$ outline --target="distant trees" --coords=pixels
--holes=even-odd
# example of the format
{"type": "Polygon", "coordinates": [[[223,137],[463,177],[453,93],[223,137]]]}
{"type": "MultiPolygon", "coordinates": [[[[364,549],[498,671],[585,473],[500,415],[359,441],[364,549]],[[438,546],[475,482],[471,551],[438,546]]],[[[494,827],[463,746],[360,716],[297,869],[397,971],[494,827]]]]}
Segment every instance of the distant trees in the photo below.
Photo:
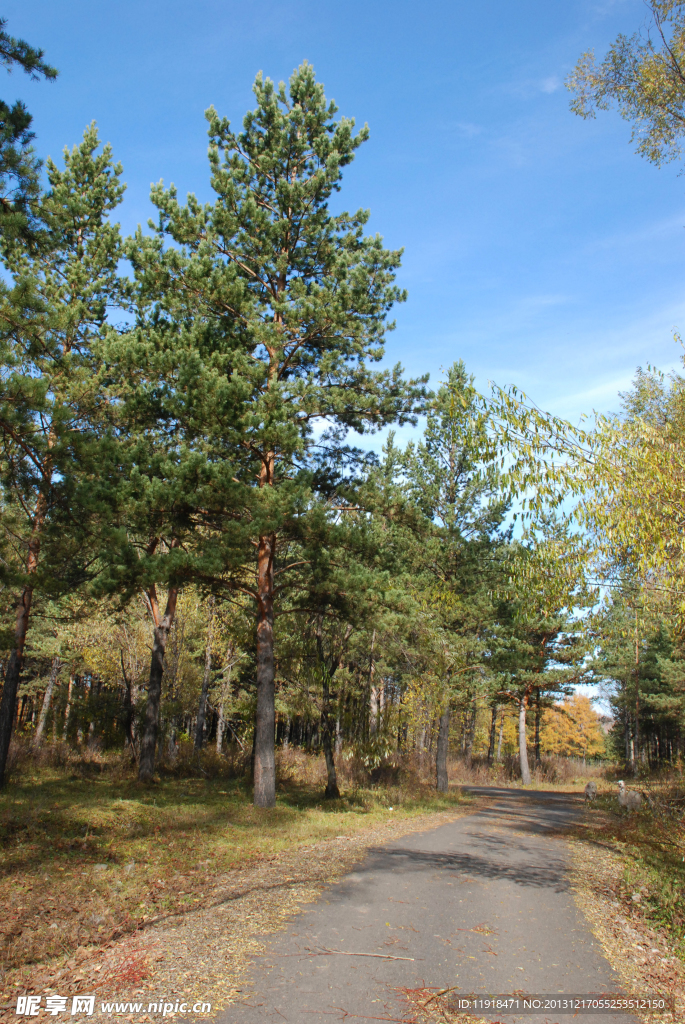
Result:
{"type": "Polygon", "coordinates": [[[488,428],[488,418],[479,402],[473,381],[461,361],[452,365],[428,408],[426,427],[420,443],[409,445],[403,461],[406,493],[427,521],[424,536],[417,547],[414,568],[422,574],[424,599],[432,613],[436,628],[445,633],[440,727],[436,749],[436,773],[438,790],[447,791],[447,759],[450,716],[455,690],[469,706],[469,714],[474,717],[476,697],[487,674],[485,667],[486,634],[495,615],[491,593],[500,587],[503,570],[502,549],[506,546],[507,532],[503,525],[507,507],[495,463],[497,450],[488,428]]]}
{"type": "Polygon", "coordinates": [[[595,758],[606,753],[606,740],[599,717],[589,697],[577,694],[546,709],[542,720],[541,743],[546,754],[582,758],[595,758]]]}

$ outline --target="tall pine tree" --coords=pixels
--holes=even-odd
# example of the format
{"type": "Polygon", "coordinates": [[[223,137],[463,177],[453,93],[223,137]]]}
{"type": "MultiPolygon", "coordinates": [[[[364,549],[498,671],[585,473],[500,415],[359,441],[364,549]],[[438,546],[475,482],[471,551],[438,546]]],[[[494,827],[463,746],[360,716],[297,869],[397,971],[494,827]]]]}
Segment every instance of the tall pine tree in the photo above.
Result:
{"type": "MultiPolygon", "coordinates": [[[[232,564],[230,585],[251,595],[256,607],[257,694],[254,795],[257,806],[271,807],[275,802],[274,603],[290,569],[287,561],[279,565],[279,548],[320,488],[330,488],[327,462],[345,460],[348,429],[363,432],[412,417],[422,400],[422,382],[405,382],[400,367],[377,371],[369,365],[382,359],[388,310],[405,296],[393,283],[401,254],[385,249],[379,236],[364,236],[368,212],[332,214],[328,204],[357,148],[369,136],[366,127],[355,136],[353,121],[335,118],[337,107],[327,101],[310,65],[305,63],[293,73],[288,88],[258,76],[254,86],[258,107],[246,115],[240,134],[212,109],[208,111],[212,184],[217,201],[204,207],[192,196],[181,206],[173,188],[154,187],[152,197],[160,212],[158,238],[146,240],[140,233],[130,251],[150,304],[150,329],[156,331],[155,317],[169,315],[197,340],[195,376],[184,380],[186,409],[196,400],[212,404],[209,432],[223,458],[234,463],[232,474],[240,491],[231,496],[233,512],[223,522],[235,541],[243,544],[242,569],[232,564]]],[[[184,442],[192,447],[203,443],[188,422],[178,421],[184,442]]]]}
{"type": "Polygon", "coordinates": [[[16,593],[15,629],[11,653],[6,669],[0,711],[0,786],[4,779],[16,698],[35,587],[53,593],[74,584],[67,573],[83,541],[89,516],[100,517],[105,506],[97,485],[102,469],[108,428],[102,429],[103,398],[107,384],[96,348],[111,304],[119,301],[121,289],[117,271],[122,249],[118,226],[109,223],[109,214],[120,202],[125,188],[120,181],[121,167],[114,164],[108,145],[98,154],[99,142],[95,125],[89,126],[80,145],[65,153],[65,170],[47,162],[49,188],[35,208],[40,244],[36,247],[21,234],[4,238],[3,261],[14,282],[0,303],[0,480],[3,491],[5,532],[16,555],[5,567],[5,584],[16,593]]]}

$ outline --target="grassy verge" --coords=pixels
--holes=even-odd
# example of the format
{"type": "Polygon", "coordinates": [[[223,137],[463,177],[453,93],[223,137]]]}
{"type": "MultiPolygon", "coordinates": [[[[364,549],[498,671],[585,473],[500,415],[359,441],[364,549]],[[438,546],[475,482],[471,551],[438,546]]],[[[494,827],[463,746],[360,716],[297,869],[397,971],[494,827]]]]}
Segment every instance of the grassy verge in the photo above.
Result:
{"type": "Polygon", "coordinates": [[[602,792],[593,806],[587,809],[583,823],[576,829],[573,842],[576,866],[574,881],[577,901],[602,944],[607,957],[621,979],[624,991],[634,994],[655,994],[672,998],[677,1009],[662,1015],[654,1013],[640,1019],[656,1024],[685,1019],[685,872],[682,813],[678,811],[679,784],[649,786],[653,807],[645,804],[639,812],[628,815],[620,811],[614,793],[602,792]]]}
{"type": "Polygon", "coordinates": [[[186,916],[206,904],[218,878],[226,879],[280,860],[300,850],[423,815],[455,808],[460,799],[454,795],[439,796],[425,787],[355,788],[339,801],[322,801],[319,781],[298,781],[293,771],[280,787],[276,809],[266,812],[255,810],[243,779],[165,778],[152,788],[142,787],[121,768],[92,763],[76,772],[48,767],[20,777],[0,796],[0,904],[4,910],[0,924],[0,982],[6,1008],[17,992],[35,991],[43,970],[68,969],[71,983],[79,981],[79,963],[97,951],[116,946],[128,935],[145,932],[155,921],[186,916]]]}
{"type": "Polygon", "coordinates": [[[656,805],[654,811],[645,803],[641,811],[629,815],[620,811],[613,793],[600,794],[583,828],[583,838],[614,853],[620,859],[621,871],[615,879],[614,895],[625,909],[639,914],[641,919],[668,935],[669,944],[676,955],[685,963],[685,832],[681,814],[665,817],[662,810],[672,793],[667,789],[660,791],[653,787],[651,791],[656,805]]]}

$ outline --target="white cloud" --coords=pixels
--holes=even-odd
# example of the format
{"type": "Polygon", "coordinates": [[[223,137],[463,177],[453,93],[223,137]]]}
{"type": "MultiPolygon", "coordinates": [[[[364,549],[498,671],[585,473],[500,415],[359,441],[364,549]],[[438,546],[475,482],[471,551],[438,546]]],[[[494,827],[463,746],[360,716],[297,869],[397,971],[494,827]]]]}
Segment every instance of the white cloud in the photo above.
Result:
{"type": "Polygon", "coordinates": [[[540,87],[543,92],[550,94],[556,91],[560,88],[562,83],[558,76],[554,75],[546,77],[541,83],[540,87]]]}

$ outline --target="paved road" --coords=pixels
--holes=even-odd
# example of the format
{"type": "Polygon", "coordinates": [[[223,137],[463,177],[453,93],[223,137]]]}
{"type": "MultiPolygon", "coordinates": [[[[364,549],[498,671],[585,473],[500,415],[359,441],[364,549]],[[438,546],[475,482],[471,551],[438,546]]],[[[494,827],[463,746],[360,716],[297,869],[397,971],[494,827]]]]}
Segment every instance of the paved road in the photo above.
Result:
{"type": "MultiPolygon", "coordinates": [[[[405,988],[457,986],[463,992],[571,994],[621,991],[617,979],[574,901],[569,886],[567,845],[549,833],[567,826],[581,811],[580,799],[561,794],[472,787],[488,799],[479,813],[373,850],[361,864],[282,931],[268,940],[267,954],[257,962],[243,1003],[232,1007],[218,1019],[224,1024],[304,1024],[343,1020],[408,1020],[412,1017],[401,991],[405,988]],[[360,953],[380,953],[414,960],[392,960],[316,952],[323,949],[360,953]]],[[[515,1021],[579,1021],[571,1016],[497,1014],[490,1018],[510,1024],[515,1021]]],[[[585,1024],[634,1024],[631,1015],[587,1015],[585,1024]]]]}

